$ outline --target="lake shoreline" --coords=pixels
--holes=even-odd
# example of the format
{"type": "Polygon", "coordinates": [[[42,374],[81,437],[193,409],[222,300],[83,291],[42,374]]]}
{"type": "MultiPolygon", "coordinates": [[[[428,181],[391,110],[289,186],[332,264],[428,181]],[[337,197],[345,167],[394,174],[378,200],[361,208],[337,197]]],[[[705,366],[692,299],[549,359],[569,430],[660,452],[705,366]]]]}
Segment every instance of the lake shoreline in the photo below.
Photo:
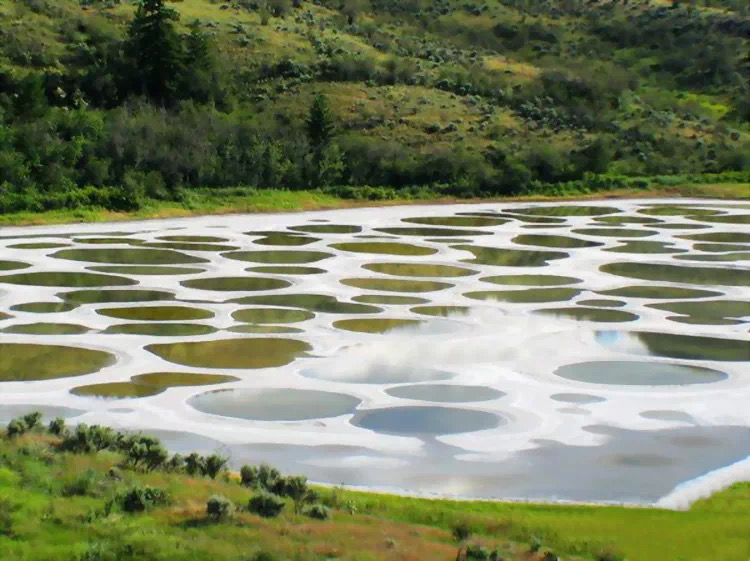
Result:
{"type": "Polygon", "coordinates": [[[116,212],[94,208],[39,212],[32,213],[26,212],[0,215],[0,227],[35,226],[65,224],[138,221],[205,216],[215,216],[247,214],[291,213],[359,208],[371,208],[401,206],[467,204],[488,204],[522,202],[558,202],[599,201],[629,199],[668,199],[685,198],[736,201],[750,200],[750,184],[745,183],[729,184],[689,184],[673,186],[656,186],[643,189],[625,188],[557,196],[541,195],[529,195],[505,197],[471,198],[444,197],[404,198],[389,200],[361,200],[347,199],[312,191],[282,191],[269,189],[259,190],[253,194],[213,198],[210,194],[204,199],[193,201],[191,207],[172,201],[167,202],[151,201],[142,209],[131,212],[116,212]]]}

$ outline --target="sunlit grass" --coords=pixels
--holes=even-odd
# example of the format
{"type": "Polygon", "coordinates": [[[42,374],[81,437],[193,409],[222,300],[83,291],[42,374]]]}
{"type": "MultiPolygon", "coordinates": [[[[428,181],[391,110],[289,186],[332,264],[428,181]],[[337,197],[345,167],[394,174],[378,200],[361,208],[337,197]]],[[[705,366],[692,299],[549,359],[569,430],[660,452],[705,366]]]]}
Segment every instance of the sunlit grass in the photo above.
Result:
{"type": "Polygon", "coordinates": [[[603,551],[615,551],[631,561],[746,561],[750,544],[750,483],[743,483],[698,502],[685,512],[643,508],[433,500],[319,487],[320,497],[334,507],[332,521],[318,522],[296,514],[289,505],[278,519],[263,519],[246,512],[237,512],[230,522],[210,523],[205,516],[206,499],[213,494],[222,494],[241,506],[253,495],[231,476],[214,480],[160,472],[144,473],[119,469],[120,457],[112,452],[77,455],[54,452],[55,438],[31,433],[12,442],[0,438],[0,560],[49,561],[89,559],[114,559],[112,551],[131,551],[130,559],[157,561],[238,560],[251,559],[254,551],[274,551],[278,559],[313,560],[327,559],[404,561],[453,560],[458,548],[450,533],[456,523],[466,523],[474,530],[473,538],[488,546],[499,546],[508,561],[541,559],[527,553],[532,542],[541,542],[543,551],[552,550],[567,561],[590,561],[603,551]],[[171,497],[170,504],[139,515],[113,514],[107,516],[95,515],[114,494],[135,485],[148,485],[165,489],[171,497]],[[85,495],[63,496],[64,485],[91,469],[96,482],[85,495]],[[1,523],[9,505],[17,505],[5,526],[1,523]],[[118,470],[116,479],[107,476],[113,466],[118,470]]]}
{"type": "Polygon", "coordinates": [[[536,195],[491,199],[462,199],[444,196],[429,190],[422,196],[384,200],[366,201],[345,199],[317,191],[290,191],[270,189],[239,188],[233,189],[202,189],[192,190],[188,203],[165,201],[149,201],[139,210],[132,212],[116,212],[95,208],[50,211],[41,213],[27,212],[0,215],[0,226],[36,225],[175,218],[203,215],[279,212],[293,212],[369,206],[390,206],[404,204],[440,204],[500,201],[537,201],[588,200],[629,198],[695,197],[700,198],[735,199],[750,199],[750,183],[730,183],[704,184],[667,185],[654,184],[645,189],[633,188],[617,188],[606,191],[587,193],[576,192],[552,196],[536,195]]]}

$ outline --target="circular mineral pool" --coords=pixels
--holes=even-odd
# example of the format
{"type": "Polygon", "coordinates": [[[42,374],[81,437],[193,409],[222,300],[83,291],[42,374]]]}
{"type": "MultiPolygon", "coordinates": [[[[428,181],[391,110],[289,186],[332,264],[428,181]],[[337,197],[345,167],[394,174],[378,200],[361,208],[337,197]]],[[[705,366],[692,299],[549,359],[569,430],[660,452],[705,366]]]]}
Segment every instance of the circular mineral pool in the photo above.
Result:
{"type": "Polygon", "coordinates": [[[196,395],[188,400],[188,404],[200,412],[227,417],[261,421],[298,421],[334,417],[353,413],[362,400],[346,394],[313,390],[307,390],[288,388],[265,388],[261,389],[239,389],[217,390],[196,395]]]}
{"type": "Polygon", "coordinates": [[[361,226],[351,225],[325,224],[321,224],[317,225],[305,225],[289,227],[290,230],[307,233],[326,234],[351,234],[360,232],[362,230],[361,226]]]}
{"type": "Polygon", "coordinates": [[[148,322],[150,323],[137,323],[117,324],[108,327],[102,332],[108,334],[135,335],[165,337],[199,336],[213,333],[217,331],[215,327],[208,325],[192,323],[181,323],[177,322],[167,323],[148,322]]]}
{"type": "Polygon", "coordinates": [[[437,250],[433,248],[395,242],[348,242],[332,244],[330,247],[343,251],[361,253],[412,256],[425,256],[437,253],[437,250]]]}
{"type": "Polygon", "coordinates": [[[579,321],[604,322],[628,322],[637,320],[639,316],[630,312],[608,308],[566,307],[568,308],[552,308],[536,310],[535,313],[560,317],[567,318],[579,321]]]}
{"type": "Polygon", "coordinates": [[[258,291],[275,290],[290,287],[291,283],[287,281],[273,278],[255,277],[216,277],[212,278],[199,278],[183,281],[179,284],[187,288],[212,291],[235,291],[239,292],[248,291],[258,291]]]}
{"type": "Polygon", "coordinates": [[[478,291],[465,293],[464,296],[469,298],[478,300],[501,301],[513,303],[539,303],[565,301],[569,300],[578,295],[581,291],[577,289],[567,288],[534,288],[530,289],[503,291],[478,291]]]}
{"type": "Polygon", "coordinates": [[[450,372],[427,368],[399,366],[384,364],[352,364],[334,369],[309,369],[303,370],[299,373],[306,377],[336,382],[374,384],[387,384],[427,382],[447,380],[455,376],[450,372]]]}
{"type": "Polygon", "coordinates": [[[597,331],[595,335],[597,341],[600,345],[617,351],[640,355],[691,360],[736,361],[750,361],[750,341],[735,339],[643,331],[597,331]]]}
{"type": "Polygon", "coordinates": [[[508,219],[484,216],[445,216],[441,217],[421,217],[403,218],[402,222],[422,225],[435,226],[457,227],[461,228],[466,227],[472,228],[477,227],[490,227],[502,225],[508,222],[508,219]]]}
{"type": "Polygon", "coordinates": [[[393,278],[376,278],[353,278],[343,279],[339,281],[342,284],[366,290],[375,290],[393,292],[404,292],[419,293],[439,291],[452,287],[452,284],[434,281],[393,278]]]}
{"type": "Polygon", "coordinates": [[[201,309],[182,306],[136,306],[138,307],[115,308],[108,308],[96,310],[98,314],[106,316],[120,319],[140,321],[176,321],[199,320],[208,319],[213,317],[214,313],[208,310],[201,309]]]}
{"type": "Polygon", "coordinates": [[[103,248],[99,249],[64,249],[52,254],[53,258],[80,261],[128,265],[161,265],[184,264],[207,263],[206,259],[171,250],[135,248],[103,248]]]}
{"type": "Polygon", "coordinates": [[[411,311],[418,314],[439,317],[446,317],[466,315],[470,312],[471,308],[466,306],[457,306],[436,305],[432,306],[420,306],[412,308],[411,311]]]}
{"type": "Polygon", "coordinates": [[[652,386],[659,385],[681,385],[713,383],[727,379],[728,375],[721,371],[700,367],[670,363],[634,361],[592,361],[562,366],[554,372],[558,376],[575,381],[595,384],[638,385],[652,386]]]}
{"type": "Polygon", "coordinates": [[[559,216],[599,216],[622,212],[618,208],[602,206],[570,205],[563,204],[552,206],[539,206],[531,207],[506,209],[507,212],[536,216],[550,216],[554,217],[559,216]]]}
{"type": "Polygon", "coordinates": [[[118,399],[139,398],[148,397],[162,393],[165,388],[128,382],[115,382],[111,383],[94,384],[75,387],[70,390],[71,394],[83,397],[93,397],[105,399],[118,399]]]}
{"type": "Polygon", "coordinates": [[[488,387],[480,386],[451,385],[443,384],[417,384],[396,387],[388,389],[386,393],[394,397],[413,400],[433,402],[458,403],[488,401],[497,399],[506,395],[505,393],[488,387]]]}
{"type": "Polygon", "coordinates": [[[244,297],[235,299],[229,302],[244,305],[278,306],[283,307],[301,308],[316,312],[340,314],[372,314],[382,312],[382,308],[359,303],[343,302],[330,295],[308,294],[273,294],[244,297]]]}
{"type": "Polygon", "coordinates": [[[44,380],[85,375],[96,372],[115,363],[115,356],[106,352],[82,348],[65,346],[9,343],[0,343],[0,382],[44,380]]]}
{"type": "Polygon", "coordinates": [[[376,263],[362,265],[362,268],[373,272],[395,276],[414,277],[459,277],[475,275],[477,271],[460,267],[445,265],[430,264],[408,263],[376,263]]]}
{"type": "Polygon", "coordinates": [[[429,302],[429,300],[422,298],[410,296],[402,296],[386,294],[366,294],[358,296],[352,298],[353,301],[368,304],[397,305],[406,305],[425,304],[429,302]]]}
{"type": "Polygon", "coordinates": [[[290,308],[249,308],[235,311],[231,315],[236,321],[256,324],[291,323],[301,322],[314,318],[315,314],[306,310],[302,310],[290,308]]]}
{"type": "Polygon", "coordinates": [[[548,261],[553,260],[561,259],[569,257],[569,253],[549,251],[538,251],[511,249],[484,247],[469,245],[450,246],[454,249],[474,253],[474,259],[463,259],[462,262],[473,264],[512,267],[540,267],[548,265],[548,261]]]}
{"type": "Polygon", "coordinates": [[[550,395],[550,399],[561,402],[580,405],[598,403],[606,401],[606,399],[596,395],[576,393],[558,393],[550,395]]]}
{"type": "Polygon", "coordinates": [[[65,302],[32,302],[30,303],[26,303],[14,305],[10,309],[14,311],[18,311],[30,313],[39,313],[43,314],[52,313],[61,313],[70,311],[76,308],[76,305],[65,302]]]}
{"type": "Polygon", "coordinates": [[[148,345],[145,349],[167,361],[187,366],[202,368],[252,369],[283,366],[291,362],[298,356],[311,349],[310,345],[302,341],[280,338],[238,338],[234,339],[192,342],[186,342],[148,345]]]}
{"type": "Polygon", "coordinates": [[[38,286],[59,287],[77,287],[122,286],[135,285],[138,281],[121,276],[84,272],[35,272],[33,273],[21,273],[12,275],[0,276],[0,283],[6,283],[20,285],[38,286]]]}
{"type": "Polygon", "coordinates": [[[315,251],[280,250],[278,251],[239,251],[220,254],[224,257],[235,260],[249,262],[267,264],[300,264],[317,262],[334,256],[333,254],[315,251]]]}
{"type": "Polygon", "coordinates": [[[506,418],[487,412],[447,407],[419,406],[408,406],[366,410],[352,419],[352,424],[359,427],[382,433],[390,434],[427,437],[478,431],[491,429],[507,423],[506,418]]]}
{"type": "Polygon", "coordinates": [[[595,247],[603,245],[601,242],[596,242],[565,236],[541,234],[525,234],[514,237],[511,241],[517,244],[546,247],[570,249],[595,247]]]}
{"type": "Polygon", "coordinates": [[[64,323],[32,323],[30,324],[16,324],[3,329],[3,332],[16,334],[39,335],[77,335],[87,333],[90,329],[83,325],[64,323]]]}
{"type": "Polygon", "coordinates": [[[409,319],[385,318],[354,318],[334,321],[333,326],[338,329],[349,331],[375,334],[376,333],[385,333],[395,329],[402,329],[410,327],[415,327],[423,323],[419,320],[409,319]]]}

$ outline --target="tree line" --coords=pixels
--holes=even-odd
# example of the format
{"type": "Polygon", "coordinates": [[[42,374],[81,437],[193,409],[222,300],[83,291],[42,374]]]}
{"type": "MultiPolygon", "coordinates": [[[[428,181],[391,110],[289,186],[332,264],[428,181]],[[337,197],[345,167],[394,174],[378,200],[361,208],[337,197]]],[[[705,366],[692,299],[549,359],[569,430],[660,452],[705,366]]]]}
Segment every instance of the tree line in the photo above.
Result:
{"type": "MultiPolygon", "coordinates": [[[[596,62],[597,68],[581,73],[570,67],[547,69],[526,86],[509,87],[502,77],[475,64],[459,65],[452,60],[465,52],[449,48],[467,39],[465,28],[450,28],[445,21],[429,32],[445,37],[445,48],[426,42],[405,44],[382,65],[364,55],[333,53],[314,70],[292,60],[261,66],[244,83],[246,71],[230,71],[208,32],[196,21],[181,29],[177,12],[163,0],[140,0],[124,37],[82,18],[69,33],[83,39],[70,42],[60,61],[63,71],[25,70],[0,66],[0,213],[93,207],[132,211],[151,199],[189,202],[191,187],[223,188],[243,185],[287,189],[325,189],[344,196],[386,196],[388,188],[410,191],[436,187],[441,193],[465,196],[519,194],[604,174],[662,175],[682,173],[720,173],[750,169],[750,159],[738,133],[723,126],[722,141],[710,144],[686,135],[664,134],[671,118],[666,111],[652,110],[645,125],[623,125],[618,120],[638,86],[639,77],[610,63],[596,62]],[[295,83],[326,80],[363,82],[375,85],[428,85],[472,101],[507,107],[531,129],[578,136],[576,145],[548,142],[542,137],[519,141],[501,132],[480,148],[471,149],[466,142],[406,143],[397,137],[365,134],[368,123],[345,127],[337,121],[326,96],[319,93],[307,98],[306,117],[301,121],[283,113],[246,115],[249,106],[242,101],[254,84],[274,79],[295,83]],[[413,60],[443,60],[445,68],[429,84],[413,60]]],[[[704,86],[736,88],[742,69],[735,54],[743,31],[733,19],[726,38],[717,37],[716,24],[676,9],[664,12],[641,11],[629,19],[588,17],[582,24],[595,40],[595,49],[642,48],[650,41],[658,46],[659,72],[671,72],[685,87],[698,82],[704,86]],[[707,47],[701,48],[697,35],[708,37],[707,47]]],[[[383,39],[358,18],[362,12],[391,13],[422,23],[432,11],[448,9],[440,3],[376,1],[343,3],[349,31],[373,41],[383,39]]],[[[558,30],[540,20],[498,23],[487,31],[500,48],[533,41],[557,48],[558,30]]],[[[578,3],[529,3],[522,10],[547,15],[582,9],[578,3]]],[[[295,7],[282,2],[271,6],[271,16],[282,17],[295,7]]],[[[424,129],[427,136],[451,130],[452,126],[434,122],[424,129]]],[[[729,117],[746,120],[747,103],[738,102],[729,117]]],[[[259,9],[260,4],[243,2],[241,9],[259,9]]],[[[472,36],[475,43],[485,41],[478,30],[472,36]]],[[[663,102],[651,93],[651,107],[663,102]]]]}

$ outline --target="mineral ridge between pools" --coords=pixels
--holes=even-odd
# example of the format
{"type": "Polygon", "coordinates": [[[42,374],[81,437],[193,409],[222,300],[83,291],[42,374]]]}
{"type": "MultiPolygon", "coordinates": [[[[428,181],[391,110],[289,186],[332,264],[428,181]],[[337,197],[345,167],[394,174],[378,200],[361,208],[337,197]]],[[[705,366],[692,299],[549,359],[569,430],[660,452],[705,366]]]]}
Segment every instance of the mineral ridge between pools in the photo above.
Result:
{"type": "Polygon", "coordinates": [[[639,200],[583,204],[495,204],[394,207],[289,214],[206,217],[128,223],[105,235],[101,225],[6,228],[0,244],[0,415],[33,408],[77,422],[104,423],[160,434],[173,449],[198,448],[211,441],[231,454],[233,463],[270,461],[286,472],[305,473],[314,480],[421,493],[497,498],[656,502],[681,485],[704,485],[727,467],[750,459],[750,262],[747,258],[747,210],[740,205],[683,199],[656,204],[639,200]]]}

